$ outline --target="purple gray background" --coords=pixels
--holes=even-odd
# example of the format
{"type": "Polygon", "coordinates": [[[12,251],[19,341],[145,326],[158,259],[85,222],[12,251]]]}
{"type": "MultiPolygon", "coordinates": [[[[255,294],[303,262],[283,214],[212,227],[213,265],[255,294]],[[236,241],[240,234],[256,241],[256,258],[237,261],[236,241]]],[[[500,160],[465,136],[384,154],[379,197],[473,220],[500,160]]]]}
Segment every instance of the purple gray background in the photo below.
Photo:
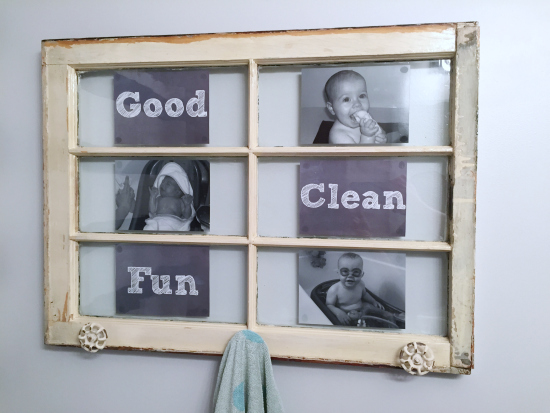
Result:
{"type": "MultiPolygon", "coordinates": [[[[209,70],[127,70],[114,73],[114,100],[124,91],[139,92],[142,109],[138,115],[132,118],[126,118],[118,113],[116,107],[114,108],[115,124],[115,145],[152,146],[177,146],[191,144],[207,144],[209,140],[209,116],[201,117],[190,117],[185,110],[180,117],[168,117],[164,108],[166,101],[172,98],[179,98],[183,103],[184,107],[191,98],[196,97],[195,90],[206,90],[204,111],[209,112],[209,70]],[[157,98],[164,107],[159,117],[149,117],[144,113],[143,105],[148,98],[157,98]]],[[[130,103],[135,103],[133,99],[127,99],[125,106],[128,111],[130,103]]]]}
{"type": "Polygon", "coordinates": [[[314,202],[321,197],[325,198],[325,203],[317,208],[306,207],[300,199],[299,211],[299,234],[307,236],[373,237],[400,237],[405,236],[406,224],[406,209],[383,209],[385,199],[383,195],[383,191],[400,191],[403,196],[403,202],[406,206],[406,188],[407,166],[406,161],[396,158],[384,158],[382,159],[343,159],[321,160],[306,160],[300,162],[300,190],[306,185],[311,183],[318,184],[324,183],[324,193],[314,189],[310,193],[310,199],[314,202]],[[359,194],[360,204],[356,209],[347,209],[342,206],[340,200],[343,193],[351,189],[359,194]],[[380,209],[364,209],[361,204],[364,198],[362,194],[368,191],[375,191],[379,197],[380,209]],[[331,199],[329,183],[338,184],[338,209],[329,209],[327,205],[331,199]]]}
{"type": "MultiPolygon", "coordinates": [[[[209,317],[209,246],[203,246],[140,244],[117,244],[116,249],[116,313],[121,314],[142,316],[209,317]],[[131,284],[131,277],[128,267],[151,267],[153,275],[170,275],[170,286],[172,294],[155,294],[152,289],[151,277],[143,274],[139,275],[145,279],[140,284],[142,294],[131,294],[127,292],[131,284]],[[194,277],[198,295],[175,295],[178,285],[175,275],[190,275],[194,277]]],[[[189,293],[189,286],[186,282],[186,289],[189,293]]]]}

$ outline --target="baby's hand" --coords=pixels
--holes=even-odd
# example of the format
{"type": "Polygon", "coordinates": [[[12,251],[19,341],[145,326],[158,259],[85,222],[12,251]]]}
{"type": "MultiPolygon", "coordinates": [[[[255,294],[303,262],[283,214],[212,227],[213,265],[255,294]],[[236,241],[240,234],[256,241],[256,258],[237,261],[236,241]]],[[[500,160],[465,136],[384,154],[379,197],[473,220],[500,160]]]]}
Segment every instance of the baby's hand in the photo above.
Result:
{"type": "Polygon", "coordinates": [[[193,196],[188,194],[185,194],[182,198],[183,203],[187,206],[187,205],[191,205],[193,201],[193,196]]]}
{"type": "Polygon", "coordinates": [[[356,310],[351,310],[350,312],[349,310],[348,316],[349,316],[351,321],[355,324],[357,320],[358,320],[361,318],[362,314],[360,311],[356,310]]]}
{"type": "Polygon", "coordinates": [[[129,181],[129,176],[126,176],[124,183],[121,189],[118,190],[115,196],[116,209],[115,211],[116,229],[119,229],[129,212],[134,210],[136,200],[134,191],[131,187],[129,181]]]}
{"type": "Polygon", "coordinates": [[[381,127],[379,127],[379,131],[375,136],[375,143],[379,144],[383,144],[387,142],[387,137],[385,132],[384,131],[381,127]]]}
{"type": "Polygon", "coordinates": [[[159,194],[159,189],[155,187],[150,187],[149,190],[150,194],[149,207],[149,213],[150,217],[154,217],[156,216],[157,202],[157,198],[159,194]]]}
{"type": "Polygon", "coordinates": [[[347,313],[342,310],[338,309],[338,311],[334,313],[342,325],[350,325],[351,321],[351,319],[348,315],[347,313]]]}
{"type": "Polygon", "coordinates": [[[118,190],[115,197],[116,207],[127,212],[124,215],[134,209],[135,203],[135,194],[129,183],[129,176],[126,176],[122,189],[118,190]]]}
{"type": "Polygon", "coordinates": [[[149,190],[151,198],[155,198],[158,197],[159,193],[159,189],[153,186],[149,188],[149,190]]]}
{"type": "Polygon", "coordinates": [[[385,310],[385,307],[380,303],[376,301],[374,303],[374,307],[375,307],[381,310],[385,310]]]}
{"type": "Polygon", "coordinates": [[[386,133],[384,131],[373,118],[368,119],[366,118],[361,121],[360,125],[361,129],[361,134],[360,143],[373,144],[371,143],[380,144],[385,144],[387,141],[386,133]]]}
{"type": "Polygon", "coordinates": [[[360,120],[360,128],[361,134],[370,137],[374,138],[380,128],[377,122],[373,119],[369,117],[366,117],[360,120]]]}

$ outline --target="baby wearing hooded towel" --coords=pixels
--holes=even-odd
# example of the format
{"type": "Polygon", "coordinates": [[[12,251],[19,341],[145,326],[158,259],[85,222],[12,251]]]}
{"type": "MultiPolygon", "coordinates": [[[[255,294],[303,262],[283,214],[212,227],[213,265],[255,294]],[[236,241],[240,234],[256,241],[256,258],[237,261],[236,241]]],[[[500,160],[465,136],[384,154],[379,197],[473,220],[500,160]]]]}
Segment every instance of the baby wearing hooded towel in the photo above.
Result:
{"type": "Polygon", "coordinates": [[[153,185],[150,189],[149,214],[150,218],[145,221],[146,223],[144,230],[155,231],[189,231],[191,223],[195,216],[195,211],[193,205],[193,190],[187,174],[180,165],[174,162],[169,162],[162,168],[153,185]]]}

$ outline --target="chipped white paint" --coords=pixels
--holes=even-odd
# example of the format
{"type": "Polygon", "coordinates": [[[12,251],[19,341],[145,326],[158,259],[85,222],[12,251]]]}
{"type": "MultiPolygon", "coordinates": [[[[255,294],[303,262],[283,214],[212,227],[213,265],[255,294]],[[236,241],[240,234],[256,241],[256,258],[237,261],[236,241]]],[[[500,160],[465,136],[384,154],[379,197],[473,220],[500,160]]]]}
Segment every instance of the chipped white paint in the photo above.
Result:
{"type": "MultiPolygon", "coordinates": [[[[252,150],[257,157],[273,157],[330,156],[338,155],[347,156],[449,156],[453,154],[453,147],[447,146],[359,146],[350,150],[350,147],[256,147],[252,150]]],[[[180,148],[172,147],[79,147],[73,146],[68,149],[71,154],[81,157],[105,156],[208,156],[245,157],[249,155],[249,148],[239,147],[189,147],[183,154],[180,148]]],[[[254,145],[252,139],[249,145],[254,145]]]]}
{"type": "Polygon", "coordinates": [[[99,324],[95,323],[88,323],[83,326],[79,333],[78,338],[80,342],[81,347],[86,351],[94,353],[104,348],[107,340],[107,333],[105,329],[99,324]]]}
{"type": "Polygon", "coordinates": [[[475,159],[477,100],[477,26],[470,24],[429,25],[289,32],[156,37],[152,38],[47,41],[43,42],[44,164],[45,290],[46,344],[80,346],[79,331],[84,323],[101,323],[109,332],[109,348],[125,348],[209,354],[222,354],[227,342],[237,331],[247,328],[260,334],[268,344],[272,355],[276,358],[400,367],[397,357],[405,341],[422,342],[431,348],[438,363],[432,371],[468,374],[472,368],[473,284],[473,246],[475,223],[475,159]],[[258,147],[258,64],[324,63],[413,59],[451,58],[455,63],[453,110],[451,124],[452,146],[422,147],[313,147],[279,148],[258,147]],[[258,195],[258,158],[267,156],[448,156],[451,160],[451,178],[454,192],[450,242],[283,238],[259,237],[257,233],[258,195]],[[258,247],[327,248],[450,252],[451,279],[450,292],[449,337],[445,337],[303,327],[283,327],[259,325],[256,318],[257,304],[256,255],[258,247]],[[249,66],[248,98],[249,106],[248,147],[160,148],[139,147],[95,148],[77,147],[77,70],[143,67],[224,66],[237,64],[249,66]],[[243,236],[80,233],[78,227],[78,158],[101,156],[223,156],[248,158],[248,234],[243,236]],[[87,317],[78,313],[78,248],[80,242],[148,242],[173,244],[240,245],[248,247],[248,316],[246,325],[159,320],[87,317]]]}
{"type": "Polygon", "coordinates": [[[46,54],[45,64],[77,65],[80,69],[102,67],[169,66],[189,65],[191,61],[201,65],[210,62],[215,66],[222,65],[247,64],[251,58],[262,64],[310,62],[342,60],[349,61],[358,61],[418,57],[426,58],[437,57],[450,57],[454,56],[456,39],[455,24],[426,25],[299,31],[244,33],[156,37],[145,37],[114,39],[45,41],[43,45],[46,54]]]}
{"type": "Polygon", "coordinates": [[[474,339],[473,334],[474,312],[474,284],[475,264],[474,260],[475,240],[475,213],[477,134],[477,119],[479,60],[479,26],[472,24],[459,24],[457,28],[457,54],[455,60],[454,83],[454,111],[452,115],[452,141],[455,153],[453,159],[451,175],[453,190],[451,231],[450,232],[452,248],[450,264],[449,299],[449,337],[451,345],[451,365],[456,368],[470,370],[473,366],[474,339]]]}
{"type": "Polygon", "coordinates": [[[426,344],[418,342],[411,342],[404,346],[401,351],[399,356],[399,360],[403,369],[413,375],[424,375],[432,371],[435,363],[435,358],[432,350],[426,344]]]}

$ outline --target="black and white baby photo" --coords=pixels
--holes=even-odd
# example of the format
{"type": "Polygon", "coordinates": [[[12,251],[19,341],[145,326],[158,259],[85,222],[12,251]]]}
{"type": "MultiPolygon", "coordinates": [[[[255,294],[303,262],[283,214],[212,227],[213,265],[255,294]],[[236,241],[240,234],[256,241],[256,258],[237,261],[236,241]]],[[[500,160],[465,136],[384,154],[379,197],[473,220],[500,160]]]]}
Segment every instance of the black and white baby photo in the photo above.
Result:
{"type": "Polygon", "coordinates": [[[298,275],[299,287],[299,324],[348,326],[381,329],[405,329],[405,292],[406,258],[405,253],[388,252],[354,251],[302,250],[299,254],[298,275]]]}
{"type": "Polygon", "coordinates": [[[407,143],[409,135],[409,109],[410,65],[406,63],[374,63],[360,66],[340,66],[309,68],[302,69],[301,78],[300,121],[300,144],[380,144],[407,143]]]}
{"type": "Polygon", "coordinates": [[[117,231],[123,231],[186,232],[191,231],[208,232],[210,227],[210,166],[207,160],[181,160],[152,159],[154,160],[116,160],[115,165],[115,226],[117,231]]]}

